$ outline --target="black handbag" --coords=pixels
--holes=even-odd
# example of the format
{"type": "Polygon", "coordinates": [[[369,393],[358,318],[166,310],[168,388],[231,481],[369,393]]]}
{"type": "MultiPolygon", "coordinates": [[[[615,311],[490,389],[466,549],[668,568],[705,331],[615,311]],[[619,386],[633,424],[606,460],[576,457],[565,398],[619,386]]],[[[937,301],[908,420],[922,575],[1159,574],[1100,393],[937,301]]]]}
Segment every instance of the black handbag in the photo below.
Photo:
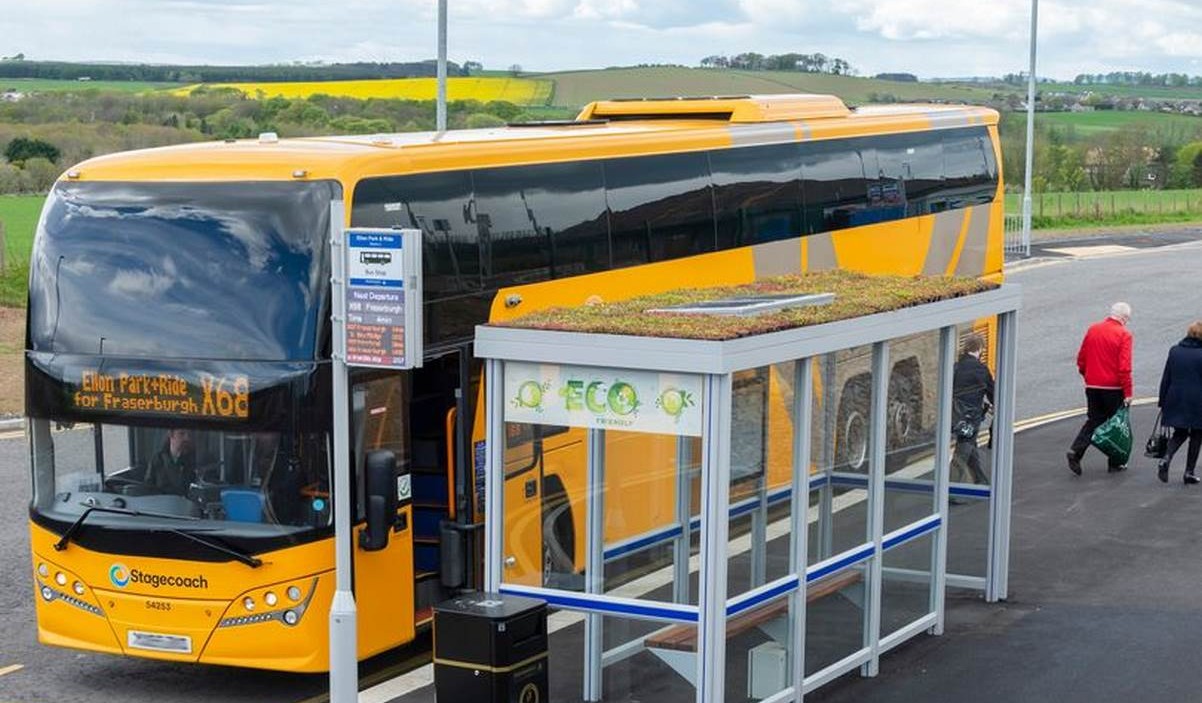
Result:
{"type": "Polygon", "coordinates": [[[1158,459],[1163,459],[1167,454],[1169,439],[1169,430],[1162,425],[1162,417],[1159,412],[1151,435],[1146,442],[1145,451],[1145,456],[1149,458],[1158,459]]]}

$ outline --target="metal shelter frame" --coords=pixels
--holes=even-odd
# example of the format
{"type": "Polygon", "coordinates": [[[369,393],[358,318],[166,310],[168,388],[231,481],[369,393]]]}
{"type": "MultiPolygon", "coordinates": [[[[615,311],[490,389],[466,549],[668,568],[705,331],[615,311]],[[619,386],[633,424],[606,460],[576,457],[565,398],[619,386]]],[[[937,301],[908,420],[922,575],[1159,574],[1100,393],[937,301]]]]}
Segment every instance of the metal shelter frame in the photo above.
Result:
{"type": "Polygon", "coordinates": [[[763,701],[802,701],[804,694],[858,667],[864,676],[876,676],[881,654],[920,633],[943,634],[945,587],[979,589],[989,603],[1007,598],[1016,360],[1016,322],[1022,293],[1017,285],[1008,284],[986,292],[848,320],[725,341],[712,341],[608,335],[487,326],[477,327],[475,351],[487,361],[486,410],[487,420],[485,558],[485,588],[489,591],[542,598],[553,607],[584,613],[583,699],[601,701],[603,669],[647,649],[644,636],[605,651],[601,634],[604,616],[696,626],[696,652],[655,652],[662,660],[694,684],[698,703],[714,703],[724,700],[728,621],[743,613],[788,598],[788,616],[774,636],[790,646],[788,686],[763,701]],[[688,478],[678,470],[676,523],[616,544],[604,544],[605,429],[588,429],[584,592],[505,582],[503,486],[506,413],[505,374],[509,363],[583,366],[694,375],[702,379],[701,457],[687,457],[687,442],[678,442],[678,467],[700,460],[700,516],[689,515],[688,478]],[[731,504],[732,377],[736,372],[794,361],[792,484],[770,489],[762,484],[758,495],[731,504]],[[885,477],[890,341],[916,334],[939,332],[939,372],[932,480],[885,477]],[[867,345],[872,349],[872,391],[869,412],[870,452],[867,475],[828,471],[812,476],[810,463],[815,365],[832,362],[835,352],[867,345]],[[952,377],[957,345],[957,326],[997,315],[992,485],[951,484],[952,377]],[[854,567],[863,583],[863,647],[821,670],[805,676],[807,586],[854,567]],[[932,542],[929,571],[908,574],[931,584],[929,612],[882,638],[882,584],[885,576],[906,580],[907,570],[884,567],[888,550],[929,535],[932,542]],[[605,596],[602,574],[606,561],[653,546],[672,544],[674,584],[671,602],[605,596]],[[985,576],[947,574],[949,494],[990,501],[985,576]],[[809,496],[817,492],[817,559],[810,564],[808,499],[793,502],[788,575],[765,581],[763,548],[769,505],[792,496],[809,496]],[[832,497],[838,485],[866,488],[868,540],[835,554],[831,543],[832,497]],[[752,542],[750,591],[728,594],[728,530],[731,516],[750,514],[752,542]],[[885,489],[932,494],[933,512],[896,529],[885,531],[885,489]],[[691,534],[700,531],[699,597],[690,605],[688,582],[691,534]]]}

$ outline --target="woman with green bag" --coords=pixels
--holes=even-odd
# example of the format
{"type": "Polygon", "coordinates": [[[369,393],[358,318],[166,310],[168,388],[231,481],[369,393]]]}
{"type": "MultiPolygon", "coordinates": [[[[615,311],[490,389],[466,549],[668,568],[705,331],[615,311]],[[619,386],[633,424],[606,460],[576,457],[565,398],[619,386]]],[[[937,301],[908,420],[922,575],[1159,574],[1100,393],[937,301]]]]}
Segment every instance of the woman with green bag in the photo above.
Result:
{"type": "Polygon", "coordinates": [[[1158,464],[1158,479],[1167,483],[1170,463],[1177,450],[1188,440],[1185,472],[1183,478],[1185,484],[1197,484],[1200,480],[1195,471],[1202,444],[1202,321],[1195,321],[1188,329],[1187,336],[1170,350],[1161,381],[1159,395],[1159,404],[1162,414],[1162,424],[1173,429],[1166,455],[1158,464]]]}

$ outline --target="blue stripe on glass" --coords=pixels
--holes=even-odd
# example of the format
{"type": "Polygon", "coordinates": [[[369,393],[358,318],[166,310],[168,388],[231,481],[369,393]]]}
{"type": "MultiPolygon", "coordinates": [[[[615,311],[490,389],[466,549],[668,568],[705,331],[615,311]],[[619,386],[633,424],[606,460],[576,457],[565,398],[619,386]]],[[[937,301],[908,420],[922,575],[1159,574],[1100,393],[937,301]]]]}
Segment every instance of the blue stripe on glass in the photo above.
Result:
{"type": "Polygon", "coordinates": [[[959,496],[987,498],[991,496],[991,489],[988,487],[963,487],[951,486],[949,489],[949,494],[959,496]]]}
{"type": "Polygon", "coordinates": [[[726,607],[727,616],[731,617],[755,607],[761,604],[797,590],[799,586],[799,579],[793,578],[761,593],[742,601],[736,601],[726,607]]]}
{"type": "Polygon", "coordinates": [[[875,551],[875,546],[869,545],[845,557],[813,571],[807,570],[806,575],[806,583],[811,583],[845,568],[866,560],[872,557],[875,551]]]}
{"type": "Polygon", "coordinates": [[[654,533],[628,543],[614,547],[604,552],[604,559],[609,561],[656,545],[674,539],[679,536],[681,531],[679,527],[674,526],[660,532],[654,533]]]}
{"type": "Polygon", "coordinates": [[[882,550],[887,550],[926,534],[938,528],[941,524],[941,519],[937,517],[931,521],[913,528],[883,541],[882,546],[882,550]]]}
{"type": "Polygon", "coordinates": [[[578,610],[644,617],[684,623],[698,623],[698,614],[695,609],[680,610],[650,605],[637,605],[558,594],[552,594],[540,591],[528,592],[523,589],[514,589],[503,586],[499,589],[502,594],[522,596],[540,599],[549,605],[578,610]]]}

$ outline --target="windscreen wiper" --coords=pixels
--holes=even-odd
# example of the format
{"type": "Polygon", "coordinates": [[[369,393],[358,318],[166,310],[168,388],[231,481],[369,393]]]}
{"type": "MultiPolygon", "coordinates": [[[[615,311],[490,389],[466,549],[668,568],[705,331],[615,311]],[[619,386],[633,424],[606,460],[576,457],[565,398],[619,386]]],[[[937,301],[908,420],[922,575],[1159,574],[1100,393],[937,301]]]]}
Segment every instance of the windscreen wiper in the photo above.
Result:
{"type": "Polygon", "coordinates": [[[129,509],[96,505],[89,505],[84,503],[79,504],[86,508],[83,512],[64,533],[58,542],[53,545],[56,551],[64,551],[72,539],[92,512],[102,512],[144,517],[151,517],[193,521],[199,519],[192,517],[173,514],[141,511],[129,509]]]}
{"type": "Polygon", "coordinates": [[[216,541],[204,538],[194,533],[176,528],[171,528],[166,531],[180,536],[230,556],[238,561],[247,565],[253,568],[257,568],[261,566],[263,562],[260,558],[235,549],[216,541]]]}

